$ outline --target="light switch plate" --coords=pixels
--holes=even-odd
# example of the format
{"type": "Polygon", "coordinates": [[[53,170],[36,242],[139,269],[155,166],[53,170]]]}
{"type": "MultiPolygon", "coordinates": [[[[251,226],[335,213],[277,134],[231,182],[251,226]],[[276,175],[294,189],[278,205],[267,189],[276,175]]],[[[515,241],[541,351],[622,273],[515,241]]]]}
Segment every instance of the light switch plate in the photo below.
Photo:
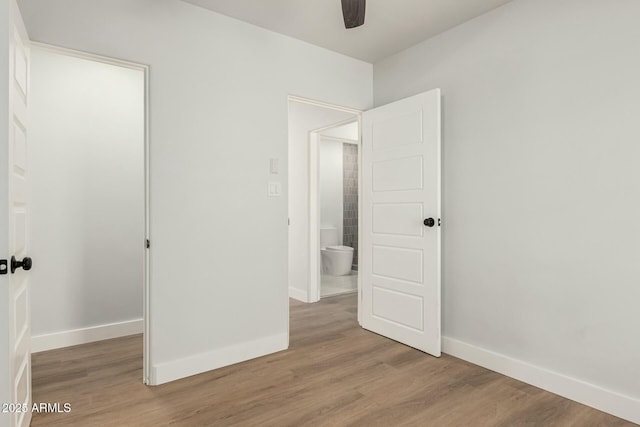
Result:
{"type": "Polygon", "coordinates": [[[270,158],[269,166],[270,174],[276,175],[279,174],[279,159],[277,158],[270,158]]]}
{"type": "Polygon", "coordinates": [[[271,197],[277,197],[281,196],[281,183],[279,182],[269,182],[268,185],[268,196],[271,197]]]}

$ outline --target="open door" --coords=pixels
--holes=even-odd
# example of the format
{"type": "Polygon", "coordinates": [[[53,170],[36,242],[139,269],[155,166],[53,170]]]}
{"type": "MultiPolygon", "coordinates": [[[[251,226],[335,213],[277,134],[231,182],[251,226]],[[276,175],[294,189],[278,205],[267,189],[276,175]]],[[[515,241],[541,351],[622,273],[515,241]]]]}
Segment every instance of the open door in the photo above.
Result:
{"type": "Polygon", "coordinates": [[[437,89],[368,111],[363,114],[362,145],[362,209],[361,248],[363,255],[360,261],[362,280],[361,290],[360,319],[364,328],[436,356],[441,355],[441,253],[440,230],[441,194],[441,91],[437,89]]]}
{"type": "Polygon", "coordinates": [[[0,402],[8,404],[7,408],[3,407],[0,416],[0,426],[22,427],[30,425],[31,415],[30,311],[30,299],[28,279],[32,260],[28,258],[29,206],[28,160],[27,151],[27,102],[29,74],[29,40],[15,0],[10,0],[8,13],[9,57],[1,59],[8,68],[8,81],[2,83],[8,86],[8,99],[0,100],[4,104],[0,110],[9,114],[2,119],[8,127],[0,126],[4,135],[0,135],[0,210],[0,257],[5,267],[0,266],[0,314],[2,318],[0,325],[0,402]]]}

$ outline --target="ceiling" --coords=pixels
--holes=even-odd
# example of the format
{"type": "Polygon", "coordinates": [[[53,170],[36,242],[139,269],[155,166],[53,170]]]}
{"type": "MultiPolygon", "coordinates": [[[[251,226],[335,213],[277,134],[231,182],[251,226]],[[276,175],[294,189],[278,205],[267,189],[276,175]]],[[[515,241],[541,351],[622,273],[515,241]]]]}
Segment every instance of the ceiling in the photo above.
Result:
{"type": "Polygon", "coordinates": [[[349,30],[344,29],[340,0],[182,0],[219,13],[359,59],[372,63],[391,55],[506,3],[512,0],[368,0],[367,4],[365,26],[349,30]]]}

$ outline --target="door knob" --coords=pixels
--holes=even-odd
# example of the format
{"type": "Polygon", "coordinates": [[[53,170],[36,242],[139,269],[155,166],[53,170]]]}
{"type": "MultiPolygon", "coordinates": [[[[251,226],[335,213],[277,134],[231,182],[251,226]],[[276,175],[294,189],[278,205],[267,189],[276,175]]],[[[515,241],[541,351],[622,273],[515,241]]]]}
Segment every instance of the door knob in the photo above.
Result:
{"type": "Polygon", "coordinates": [[[428,227],[433,227],[435,224],[435,220],[432,218],[428,218],[424,220],[424,225],[428,227]]]}
{"type": "Polygon", "coordinates": [[[24,257],[22,261],[18,261],[15,257],[16,256],[12,256],[10,269],[12,274],[14,273],[16,269],[21,268],[22,268],[26,271],[30,270],[32,267],[32,259],[29,257],[24,257]]]}

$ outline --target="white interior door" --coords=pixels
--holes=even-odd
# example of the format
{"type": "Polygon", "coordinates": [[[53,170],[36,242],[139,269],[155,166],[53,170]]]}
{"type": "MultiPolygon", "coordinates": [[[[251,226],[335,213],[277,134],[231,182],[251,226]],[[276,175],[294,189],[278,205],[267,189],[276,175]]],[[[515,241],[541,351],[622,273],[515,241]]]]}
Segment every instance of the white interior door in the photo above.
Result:
{"type": "Polygon", "coordinates": [[[29,195],[27,145],[27,101],[29,74],[29,44],[28,37],[15,0],[10,1],[9,37],[8,128],[1,131],[7,132],[0,140],[0,175],[0,206],[7,207],[8,218],[0,223],[0,235],[5,241],[0,244],[1,251],[0,258],[8,260],[0,280],[2,321],[0,335],[3,339],[0,348],[0,372],[1,402],[9,404],[8,411],[0,415],[0,426],[29,426],[31,418],[30,306],[29,286],[28,281],[30,265],[28,254],[29,195]],[[12,267],[12,255],[15,259],[12,267]]]}
{"type": "Polygon", "coordinates": [[[431,91],[368,111],[363,114],[362,175],[362,205],[361,246],[363,255],[360,261],[362,301],[359,307],[362,327],[436,356],[441,354],[441,278],[440,264],[441,158],[440,89],[431,91]]]}

